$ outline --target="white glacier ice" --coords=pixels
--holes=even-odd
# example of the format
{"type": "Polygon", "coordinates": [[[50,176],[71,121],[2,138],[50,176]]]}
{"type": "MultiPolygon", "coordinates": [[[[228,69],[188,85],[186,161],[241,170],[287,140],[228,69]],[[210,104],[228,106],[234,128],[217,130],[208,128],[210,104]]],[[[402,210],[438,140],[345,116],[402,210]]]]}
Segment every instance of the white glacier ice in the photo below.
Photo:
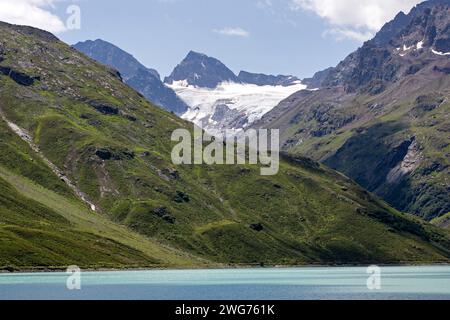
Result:
{"type": "Polygon", "coordinates": [[[187,81],[177,81],[168,86],[174,90],[177,94],[190,108],[182,117],[198,125],[202,125],[205,130],[211,132],[224,129],[243,129],[243,127],[235,126],[231,125],[225,121],[215,121],[212,117],[215,113],[218,105],[224,105],[239,114],[248,119],[246,126],[247,126],[262,118],[263,115],[270,111],[283,100],[298,91],[305,89],[307,86],[298,82],[290,86],[260,86],[252,84],[246,84],[230,82],[223,82],[214,89],[191,86],[187,84],[187,81]]]}

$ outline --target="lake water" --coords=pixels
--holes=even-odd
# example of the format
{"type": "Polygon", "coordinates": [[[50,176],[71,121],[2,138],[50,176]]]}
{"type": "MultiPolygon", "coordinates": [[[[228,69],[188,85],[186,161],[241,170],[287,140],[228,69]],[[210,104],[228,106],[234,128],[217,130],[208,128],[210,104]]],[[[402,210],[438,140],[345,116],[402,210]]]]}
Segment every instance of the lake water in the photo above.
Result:
{"type": "MultiPolygon", "coordinates": [[[[366,299],[441,299],[450,300],[450,266],[421,267],[381,267],[380,282],[380,289],[370,290],[367,285],[368,277],[367,268],[359,267],[322,267],[279,269],[239,269],[217,270],[167,270],[100,272],[82,272],[80,276],[81,290],[69,290],[66,285],[69,275],[65,273],[0,274],[0,300],[21,299],[31,300],[40,299],[66,299],[77,300],[81,299],[96,300],[110,299],[165,300],[257,300],[366,299]]],[[[377,284],[377,278],[371,278],[370,284],[377,284]]]]}

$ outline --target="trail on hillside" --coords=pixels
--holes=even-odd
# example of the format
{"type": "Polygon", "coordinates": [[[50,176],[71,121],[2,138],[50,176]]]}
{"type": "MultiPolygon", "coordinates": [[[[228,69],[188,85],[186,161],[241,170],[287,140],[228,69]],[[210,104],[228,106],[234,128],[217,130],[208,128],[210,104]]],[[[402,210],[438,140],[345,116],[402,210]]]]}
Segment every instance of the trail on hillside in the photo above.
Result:
{"type": "Polygon", "coordinates": [[[53,163],[41,152],[39,147],[33,142],[33,139],[29,132],[8,119],[0,106],[0,116],[7,124],[9,128],[25,142],[29,145],[32,150],[45,162],[54,173],[74,191],[78,198],[88,205],[92,211],[99,211],[97,206],[92,202],[88,198],[65,174],[62,170],[61,170],[53,163]]]}

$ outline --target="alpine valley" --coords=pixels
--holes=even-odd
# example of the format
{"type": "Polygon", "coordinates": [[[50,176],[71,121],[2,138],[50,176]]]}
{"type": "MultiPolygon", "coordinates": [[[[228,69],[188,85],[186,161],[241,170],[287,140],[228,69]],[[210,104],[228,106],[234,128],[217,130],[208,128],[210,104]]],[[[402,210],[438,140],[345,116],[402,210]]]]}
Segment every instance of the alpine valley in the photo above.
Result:
{"type": "Polygon", "coordinates": [[[416,6],[409,14],[399,13],[394,20],[386,24],[377,35],[335,67],[320,73],[305,83],[311,82],[322,88],[316,91],[300,91],[291,96],[265,115],[255,127],[280,128],[285,151],[292,154],[308,156],[345,174],[370,191],[375,193],[399,210],[417,215],[426,220],[443,225],[448,225],[448,218],[437,219],[450,211],[450,51],[450,0],[430,0],[416,6]]]}
{"type": "Polygon", "coordinates": [[[273,76],[242,71],[237,75],[216,59],[192,51],[163,82],[157,72],[144,66],[126,52],[101,40],[84,42],[71,47],[50,33],[30,27],[0,23],[0,266],[7,271],[65,269],[69,264],[85,268],[204,268],[253,265],[430,264],[450,262],[450,233],[444,227],[449,225],[449,127],[449,1],[429,1],[417,7],[408,15],[400,14],[375,37],[337,66],[302,81],[293,76],[273,76]],[[193,130],[193,121],[207,129],[281,128],[285,148],[277,176],[260,176],[260,165],[173,165],[171,134],[177,129],[193,130]],[[427,221],[440,216],[433,224],[427,221]]]}

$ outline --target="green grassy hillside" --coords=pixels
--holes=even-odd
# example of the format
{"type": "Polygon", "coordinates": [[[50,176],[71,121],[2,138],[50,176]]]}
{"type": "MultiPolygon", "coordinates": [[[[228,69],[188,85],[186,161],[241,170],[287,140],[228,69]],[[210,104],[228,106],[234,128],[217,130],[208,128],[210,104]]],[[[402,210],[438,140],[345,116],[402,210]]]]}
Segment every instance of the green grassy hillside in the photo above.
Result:
{"type": "Polygon", "coordinates": [[[211,264],[164,246],[157,242],[134,233],[127,229],[112,222],[102,215],[92,213],[81,204],[76,201],[72,201],[38,185],[25,178],[18,176],[4,168],[0,166],[0,267],[16,270],[43,268],[47,270],[52,269],[59,269],[74,264],[84,268],[138,268],[202,266],[213,266],[211,264]]]}
{"type": "Polygon", "coordinates": [[[5,201],[1,209],[11,213],[1,215],[9,229],[29,228],[43,233],[37,239],[17,230],[2,256],[3,264],[22,266],[56,265],[60,258],[51,255],[57,250],[74,252],[74,257],[67,256],[60,264],[125,265],[170,265],[251,264],[413,263],[448,261],[450,244],[447,233],[396,211],[343,176],[305,158],[284,156],[278,176],[262,177],[258,166],[174,166],[169,155],[174,144],[169,141],[173,130],[180,128],[192,129],[191,125],[171,114],[153,106],[137,93],[122,83],[114,71],[89,59],[47,33],[33,29],[0,24],[1,44],[0,66],[15,71],[0,76],[0,109],[2,113],[0,148],[1,179],[5,189],[4,196],[18,200],[18,205],[5,201]],[[73,251],[71,239],[79,233],[81,239],[90,237],[103,244],[84,248],[81,241],[73,251]],[[70,188],[50,170],[48,160],[66,178],[77,188],[70,188]],[[32,244],[29,254],[19,255],[20,243],[26,240],[32,244]],[[96,214],[78,199],[81,192],[97,208],[96,214]],[[18,127],[23,128],[22,138],[31,140],[28,144],[12,132],[18,127]],[[43,240],[48,238],[51,243],[45,253],[40,252],[43,240]],[[86,256],[77,263],[77,250],[86,256]],[[29,215],[30,226],[24,225],[22,219],[29,215]],[[17,206],[22,203],[29,206],[22,208],[17,206]],[[57,237],[66,241],[51,241],[57,237]]]}

